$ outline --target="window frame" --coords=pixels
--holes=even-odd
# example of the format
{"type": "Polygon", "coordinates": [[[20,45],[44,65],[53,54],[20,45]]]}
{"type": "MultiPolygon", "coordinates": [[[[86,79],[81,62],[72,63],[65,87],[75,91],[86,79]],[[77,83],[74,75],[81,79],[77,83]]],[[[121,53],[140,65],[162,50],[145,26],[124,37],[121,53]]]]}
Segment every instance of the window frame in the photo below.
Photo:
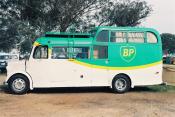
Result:
{"type": "Polygon", "coordinates": [[[96,43],[109,43],[110,41],[110,30],[105,29],[103,30],[99,30],[96,34],[95,39],[96,43]],[[99,35],[102,31],[107,31],[108,32],[108,36],[106,37],[108,37],[108,41],[98,41],[97,39],[99,35]]]}
{"type": "Polygon", "coordinates": [[[157,36],[154,32],[148,31],[146,31],[146,43],[149,44],[158,44],[159,42],[159,40],[157,36]],[[156,38],[157,42],[156,43],[152,43],[148,42],[148,38],[147,33],[149,33],[153,34],[156,38]]]}
{"type": "Polygon", "coordinates": [[[146,36],[146,32],[144,31],[137,31],[133,30],[135,31],[130,30],[126,31],[127,33],[127,43],[136,44],[145,44],[147,39],[146,36]],[[129,36],[128,38],[129,33],[143,33],[144,38],[143,36],[144,40],[143,42],[129,42],[129,36]]]}
{"type": "Polygon", "coordinates": [[[90,59],[91,57],[91,47],[89,46],[70,46],[72,47],[66,46],[52,46],[51,49],[51,59],[90,59]],[[88,58],[73,58],[72,55],[74,52],[74,50],[73,49],[76,48],[83,48],[84,47],[89,49],[88,58]],[[66,58],[52,58],[53,48],[67,48],[67,52],[66,52],[68,57],[66,58]],[[71,49],[72,49],[73,50],[72,52],[71,49]]]}
{"type": "Polygon", "coordinates": [[[112,44],[146,44],[147,42],[147,40],[146,33],[147,35],[146,31],[142,31],[138,30],[139,31],[135,30],[110,30],[109,35],[109,43],[112,44]],[[111,42],[110,37],[111,39],[111,32],[125,32],[126,34],[126,42],[111,42]],[[129,42],[128,33],[144,33],[144,42],[141,43],[137,42],[129,42]]]}
{"type": "Polygon", "coordinates": [[[35,46],[34,51],[32,57],[34,59],[49,59],[49,49],[48,45],[38,45],[40,46],[35,46]],[[36,50],[40,47],[47,47],[47,57],[45,58],[35,58],[35,54],[36,50]]]}
{"type": "MultiPolygon", "coordinates": [[[[128,37],[127,39],[128,35],[128,31],[122,30],[110,30],[109,35],[109,43],[121,44],[128,43],[128,37]],[[112,32],[117,32],[115,33],[120,32],[125,33],[126,42],[112,42],[111,39],[112,36],[111,35],[112,32]]],[[[117,37],[116,36],[116,38],[117,38],[117,37]]]]}
{"type": "Polygon", "coordinates": [[[68,47],[73,49],[73,53],[72,54],[76,53],[74,52],[74,48],[88,48],[89,52],[88,53],[88,58],[73,58],[73,57],[69,59],[81,59],[85,60],[86,59],[90,59],[91,57],[91,47],[89,46],[75,46],[71,47],[68,47]]]}
{"type": "Polygon", "coordinates": [[[70,59],[70,55],[69,48],[71,47],[65,46],[52,46],[51,49],[51,57],[50,58],[54,60],[65,59],[70,59]],[[67,52],[67,58],[52,58],[53,50],[53,48],[66,48],[67,50],[66,54],[67,52]]]}
{"type": "Polygon", "coordinates": [[[108,45],[101,45],[95,44],[94,46],[93,44],[93,49],[92,53],[93,59],[98,60],[104,60],[109,59],[109,49],[108,45]],[[94,55],[94,49],[95,51],[94,47],[96,46],[107,47],[107,57],[105,58],[95,58],[94,55]]]}

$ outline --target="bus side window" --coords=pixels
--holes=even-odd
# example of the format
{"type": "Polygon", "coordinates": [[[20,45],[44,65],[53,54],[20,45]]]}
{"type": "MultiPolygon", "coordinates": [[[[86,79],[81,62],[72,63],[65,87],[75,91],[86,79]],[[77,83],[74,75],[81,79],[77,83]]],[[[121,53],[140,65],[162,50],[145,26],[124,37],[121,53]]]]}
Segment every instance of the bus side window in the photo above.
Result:
{"type": "Polygon", "coordinates": [[[126,37],[126,32],[116,32],[112,31],[111,33],[110,42],[123,43],[127,42],[126,37]]]}
{"type": "Polygon", "coordinates": [[[48,57],[48,46],[39,46],[35,47],[35,48],[33,56],[34,59],[47,59],[48,57]]]}
{"type": "Polygon", "coordinates": [[[51,58],[54,59],[68,59],[68,48],[66,47],[53,47],[52,49],[52,53],[51,58]]]}
{"type": "Polygon", "coordinates": [[[144,32],[128,32],[128,42],[135,43],[144,43],[144,32]]]}
{"type": "Polygon", "coordinates": [[[90,54],[89,47],[74,47],[73,50],[73,58],[83,59],[87,59],[90,58],[90,54]]]}
{"type": "Polygon", "coordinates": [[[100,46],[96,45],[94,46],[93,55],[95,59],[107,59],[108,57],[108,46],[100,46]]]}
{"type": "Polygon", "coordinates": [[[109,31],[105,30],[104,30],[100,32],[97,37],[97,41],[100,42],[108,42],[109,38],[109,31]]]}
{"type": "Polygon", "coordinates": [[[157,43],[158,41],[156,36],[154,36],[156,35],[150,32],[147,32],[147,43],[157,43]]]}

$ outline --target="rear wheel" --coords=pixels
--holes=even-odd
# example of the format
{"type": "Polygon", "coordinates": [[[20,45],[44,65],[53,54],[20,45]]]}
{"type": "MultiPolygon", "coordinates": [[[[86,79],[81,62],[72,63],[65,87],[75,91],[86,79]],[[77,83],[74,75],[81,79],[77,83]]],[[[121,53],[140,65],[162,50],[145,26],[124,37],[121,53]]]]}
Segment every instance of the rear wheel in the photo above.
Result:
{"type": "Polygon", "coordinates": [[[120,75],[116,76],[113,80],[112,85],[112,90],[117,93],[124,93],[128,91],[131,87],[131,83],[128,77],[124,75],[120,75]]]}
{"type": "Polygon", "coordinates": [[[14,77],[13,75],[9,82],[9,86],[10,90],[13,94],[23,94],[27,93],[27,92],[29,89],[29,82],[27,78],[25,76],[21,75],[15,75],[14,77]]]}

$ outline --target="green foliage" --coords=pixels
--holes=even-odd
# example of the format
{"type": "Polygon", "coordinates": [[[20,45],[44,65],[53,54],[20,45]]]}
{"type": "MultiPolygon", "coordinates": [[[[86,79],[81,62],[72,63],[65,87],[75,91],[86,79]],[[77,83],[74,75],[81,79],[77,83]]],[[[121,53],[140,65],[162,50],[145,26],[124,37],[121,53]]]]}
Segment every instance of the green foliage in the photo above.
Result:
{"type": "Polygon", "coordinates": [[[31,49],[32,45],[32,44],[31,40],[27,39],[29,40],[25,40],[25,41],[21,43],[20,50],[21,54],[26,54],[31,51],[32,47],[31,49]]]}
{"type": "Polygon", "coordinates": [[[164,33],[160,35],[162,36],[161,37],[163,46],[163,50],[168,50],[169,53],[174,53],[175,51],[175,35],[168,33],[164,33]]]}
{"type": "Polygon", "coordinates": [[[8,49],[16,47],[16,43],[17,44],[21,43],[24,39],[33,41],[39,36],[46,32],[51,31],[66,31],[70,26],[74,25],[77,27],[79,27],[84,24],[82,18],[85,14],[87,17],[89,12],[99,8],[101,7],[105,0],[1,0],[0,3],[0,31],[2,35],[0,35],[0,49],[8,49]]]}
{"type": "Polygon", "coordinates": [[[24,46],[20,47],[23,42],[29,42],[31,46],[31,44],[36,38],[49,31],[67,31],[76,32],[87,31],[91,28],[100,25],[107,25],[128,26],[135,26],[141,23],[142,19],[146,18],[150,14],[151,10],[150,6],[149,6],[143,1],[136,1],[132,2],[128,0],[122,0],[122,2],[110,0],[106,1],[107,0],[1,0],[0,3],[0,49],[5,49],[3,50],[14,48],[25,48],[24,46]]]}
{"type": "Polygon", "coordinates": [[[147,17],[148,17],[152,10],[151,6],[148,5],[146,1],[141,1],[139,0],[135,1],[127,0],[123,0],[115,3],[111,2],[109,2],[107,6],[102,9],[99,13],[96,13],[96,17],[97,17],[100,23],[99,25],[108,25],[113,26],[111,25],[122,26],[135,26],[139,25],[142,21],[144,19],[147,17]]]}

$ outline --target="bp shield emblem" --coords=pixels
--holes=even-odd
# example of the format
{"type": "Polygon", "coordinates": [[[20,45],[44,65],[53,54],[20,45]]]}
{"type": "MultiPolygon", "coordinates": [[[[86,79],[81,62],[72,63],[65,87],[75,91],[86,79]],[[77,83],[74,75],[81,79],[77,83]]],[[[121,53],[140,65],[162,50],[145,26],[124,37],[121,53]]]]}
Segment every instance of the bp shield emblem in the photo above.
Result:
{"type": "Polygon", "coordinates": [[[121,46],[120,51],[120,55],[123,60],[127,62],[130,62],[135,58],[136,54],[136,50],[135,46],[121,46]]]}

